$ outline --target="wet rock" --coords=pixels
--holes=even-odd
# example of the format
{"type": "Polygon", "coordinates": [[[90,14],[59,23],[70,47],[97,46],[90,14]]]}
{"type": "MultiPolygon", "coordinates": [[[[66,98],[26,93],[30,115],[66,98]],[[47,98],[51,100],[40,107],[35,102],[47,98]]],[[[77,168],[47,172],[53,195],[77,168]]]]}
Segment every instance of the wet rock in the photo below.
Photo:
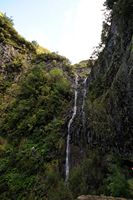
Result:
{"type": "MultiPolygon", "coordinates": [[[[114,11],[111,25],[110,30],[106,44],[104,49],[92,69],[89,80],[89,88],[88,95],[86,103],[86,113],[87,127],[90,131],[90,135],[92,136],[91,145],[96,144],[100,147],[104,147],[105,151],[107,150],[117,153],[130,159],[133,159],[133,141],[133,130],[132,126],[133,122],[133,82],[133,45],[132,41],[133,33],[133,26],[131,26],[133,19],[133,15],[128,16],[124,15],[118,16],[116,12],[114,11]]],[[[130,5],[131,1],[127,1],[123,0],[123,12],[125,9],[124,4],[130,5]]],[[[90,138],[89,140],[89,146],[90,144],[90,138]]],[[[128,10],[130,7],[127,6],[128,10]]]]}
{"type": "Polygon", "coordinates": [[[88,196],[83,195],[81,196],[80,196],[76,199],[79,200],[127,200],[124,198],[118,198],[112,197],[102,196],[98,196],[86,195],[88,196]]]}

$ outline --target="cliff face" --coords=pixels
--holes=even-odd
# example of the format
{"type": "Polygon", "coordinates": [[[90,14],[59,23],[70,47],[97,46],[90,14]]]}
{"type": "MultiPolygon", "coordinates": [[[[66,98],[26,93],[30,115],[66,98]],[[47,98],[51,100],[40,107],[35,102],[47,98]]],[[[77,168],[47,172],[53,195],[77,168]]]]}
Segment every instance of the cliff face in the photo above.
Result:
{"type": "Polygon", "coordinates": [[[119,0],[114,4],[112,14],[112,19],[110,28],[106,42],[105,47],[102,53],[100,53],[99,57],[92,69],[89,81],[89,88],[87,104],[88,114],[88,122],[90,130],[87,134],[89,134],[91,144],[99,146],[106,151],[112,151],[118,153],[123,156],[128,158],[133,159],[132,153],[133,151],[133,136],[132,122],[133,108],[133,43],[133,2],[129,0],[128,1],[122,0],[124,1],[119,0]]]}
{"type": "Polygon", "coordinates": [[[22,52],[20,48],[14,47],[13,45],[2,42],[0,44],[0,76],[1,78],[0,83],[0,87],[1,91],[5,92],[6,89],[11,86],[12,83],[18,82],[19,79],[22,74],[26,72],[31,63],[32,58],[33,54],[29,52],[22,52]]]}

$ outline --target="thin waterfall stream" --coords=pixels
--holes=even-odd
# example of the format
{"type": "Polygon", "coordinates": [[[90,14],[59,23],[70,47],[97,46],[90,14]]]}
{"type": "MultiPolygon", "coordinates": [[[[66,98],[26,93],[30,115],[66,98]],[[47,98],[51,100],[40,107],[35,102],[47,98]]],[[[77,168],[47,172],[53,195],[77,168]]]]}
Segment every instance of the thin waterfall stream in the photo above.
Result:
{"type": "Polygon", "coordinates": [[[73,113],[71,119],[69,120],[68,127],[67,141],[66,152],[66,167],[65,171],[66,175],[65,173],[66,176],[65,181],[67,182],[69,177],[70,165],[70,135],[71,125],[76,115],[77,109],[77,97],[78,93],[77,90],[78,80],[78,76],[76,73],[75,78],[75,89],[74,102],[73,113]]]}

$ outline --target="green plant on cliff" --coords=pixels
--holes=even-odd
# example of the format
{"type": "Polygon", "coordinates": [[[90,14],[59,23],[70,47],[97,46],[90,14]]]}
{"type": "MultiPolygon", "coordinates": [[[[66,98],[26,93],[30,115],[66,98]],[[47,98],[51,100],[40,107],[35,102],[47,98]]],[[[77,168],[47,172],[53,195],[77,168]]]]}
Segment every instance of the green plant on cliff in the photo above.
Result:
{"type": "MultiPolygon", "coordinates": [[[[62,150],[64,147],[64,135],[60,132],[65,119],[64,116],[69,104],[70,88],[70,83],[67,77],[62,70],[57,67],[53,69],[45,70],[46,66],[37,64],[26,73],[19,84],[19,90],[15,100],[11,104],[7,105],[7,110],[0,122],[1,141],[7,141],[0,147],[0,156],[1,160],[0,167],[0,171],[2,174],[0,182],[0,189],[1,191],[0,198],[3,199],[13,198],[18,199],[27,199],[29,195],[29,199],[42,198],[48,195],[52,199],[56,199],[53,197],[58,195],[53,195],[51,190],[50,179],[51,181],[49,170],[55,170],[53,177],[58,175],[58,180],[55,182],[60,182],[61,178],[58,171],[62,158],[62,150]]],[[[57,183],[57,190],[61,195],[61,192],[59,184],[65,187],[60,183],[57,183]]],[[[66,193],[66,199],[70,195],[66,193]]],[[[56,194],[56,189],[53,193],[56,194]]]]}
{"type": "Polygon", "coordinates": [[[82,163],[74,168],[73,169],[70,174],[69,183],[70,190],[71,190],[74,197],[80,196],[80,195],[84,194],[99,195],[101,194],[109,196],[119,197],[123,197],[132,198],[132,175],[133,174],[129,173],[129,168],[125,165],[123,163],[123,159],[122,161],[121,157],[116,154],[110,153],[105,153],[100,150],[100,148],[96,148],[98,149],[93,149],[88,151],[87,153],[87,157],[84,159],[82,163]]]}
{"type": "Polygon", "coordinates": [[[0,15],[0,42],[5,42],[3,43],[9,44],[20,49],[25,52],[26,51],[30,52],[29,51],[29,49],[31,53],[35,53],[35,49],[34,45],[31,45],[33,44],[25,40],[25,38],[24,38],[18,34],[18,32],[14,29],[13,25],[13,21],[12,18],[7,17],[7,15],[2,13],[0,15]]]}
{"type": "Polygon", "coordinates": [[[71,172],[69,180],[69,185],[74,197],[84,194],[93,194],[91,195],[98,194],[103,194],[105,193],[104,189],[105,185],[104,184],[104,180],[106,176],[108,165],[107,159],[105,154],[104,154],[98,149],[88,150],[87,156],[80,165],[74,168],[71,172]]]}
{"type": "Polygon", "coordinates": [[[113,164],[111,165],[109,170],[110,174],[108,174],[107,183],[106,181],[107,187],[107,194],[113,196],[118,197],[122,196],[120,197],[131,197],[131,194],[129,189],[130,187],[126,178],[125,175],[120,167],[116,164],[113,164]]]}

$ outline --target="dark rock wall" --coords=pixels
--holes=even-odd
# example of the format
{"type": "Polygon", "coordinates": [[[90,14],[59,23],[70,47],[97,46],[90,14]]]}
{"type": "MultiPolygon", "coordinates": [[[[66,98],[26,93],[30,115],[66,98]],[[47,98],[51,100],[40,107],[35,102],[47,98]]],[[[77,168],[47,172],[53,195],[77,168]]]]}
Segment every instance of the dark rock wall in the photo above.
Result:
{"type": "Polygon", "coordinates": [[[87,127],[88,125],[87,138],[89,134],[91,145],[95,146],[96,145],[100,146],[102,149],[116,152],[128,157],[133,158],[132,154],[133,150],[133,2],[130,0],[126,1],[119,0],[114,6],[112,14],[112,20],[108,37],[106,42],[105,47],[102,53],[100,53],[99,57],[92,69],[89,80],[89,87],[88,94],[86,102],[87,118],[87,127]]]}
{"type": "Polygon", "coordinates": [[[19,77],[20,73],[26,71],[26,68],[28,68],[32,58],[32,54],[28,52],[22,52],[21,49],[16,48],[9,44],[4,44],[6,43],[2,42],[0,44],[0,75],[3,76],[4,79],[10,81],[17,81],[19,77]]]}

